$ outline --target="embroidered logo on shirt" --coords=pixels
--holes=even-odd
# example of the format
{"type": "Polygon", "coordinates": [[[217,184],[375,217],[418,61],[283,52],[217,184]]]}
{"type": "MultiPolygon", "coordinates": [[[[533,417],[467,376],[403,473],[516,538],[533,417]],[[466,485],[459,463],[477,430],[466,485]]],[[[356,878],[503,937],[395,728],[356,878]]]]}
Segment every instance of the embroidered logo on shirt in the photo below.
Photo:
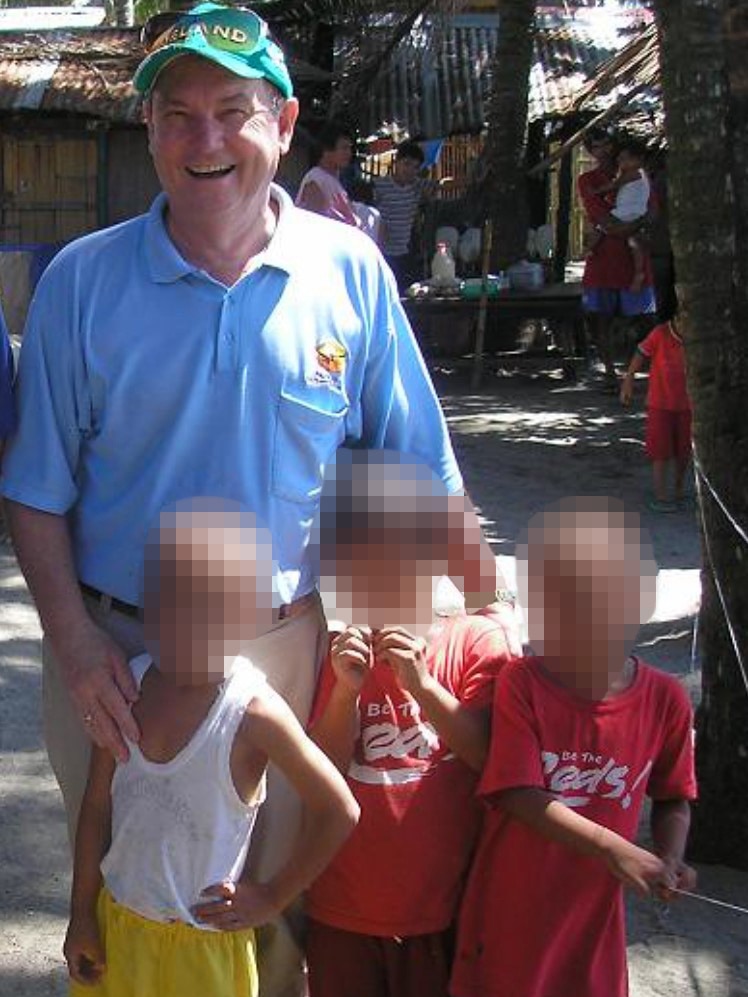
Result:
{"type": "Polygon", "coordinates": [[[340,387],[347,360],[347,350],[341,343],[335,340],[325,340],[316,346],[315,350],[316,360],[316,367],[312,374],[307,376],[306,380],[309,385],[340,387]]]}
{"type": "Polygon", "coordinates": [[[332,374],[342,374],[345,369],[345,365],[347,356],[347,352],[344,346],[336,340],[328,340],[323,342],[316,347],[317,363],[320,368],[332,374]]]}

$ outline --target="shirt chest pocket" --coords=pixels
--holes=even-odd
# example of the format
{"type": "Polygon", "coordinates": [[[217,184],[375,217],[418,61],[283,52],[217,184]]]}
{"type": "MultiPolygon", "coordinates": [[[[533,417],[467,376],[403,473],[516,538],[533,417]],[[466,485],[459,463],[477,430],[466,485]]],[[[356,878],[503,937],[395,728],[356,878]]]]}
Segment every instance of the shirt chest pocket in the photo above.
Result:
{"type": "Polygon", "coordinates": [[[326,466],[345,439],[345,418],[349,407],[341,400],[341,408],[333,411],[317,407],[307,398],[303,399],[281,392],[279,401],[272,464],[272,488],[275,495],[295,503],[306,503],[316,500],[320,495],[326,466]]]}

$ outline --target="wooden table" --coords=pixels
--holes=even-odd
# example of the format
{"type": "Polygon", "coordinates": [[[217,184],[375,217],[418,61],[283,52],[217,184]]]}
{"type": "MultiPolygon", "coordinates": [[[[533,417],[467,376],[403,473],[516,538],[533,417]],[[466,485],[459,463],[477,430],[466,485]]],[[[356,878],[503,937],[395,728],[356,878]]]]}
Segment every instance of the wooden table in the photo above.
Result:
{"type": "MultiPolygon", "coordinates": [[[[493,319],[542,319],[551,322],[565,361],[572,362],[584,341],[581,283],[549,284],[537,291],[507,290],[487,299],[489,329],[493,319]]],[[[403,298],[402,303],[419,340],[428,353],[428,345],[436,342],[451,355],[461,355],[474,350],[475,334],[480,302],[479,298],[444,297],[403,298]]]]}

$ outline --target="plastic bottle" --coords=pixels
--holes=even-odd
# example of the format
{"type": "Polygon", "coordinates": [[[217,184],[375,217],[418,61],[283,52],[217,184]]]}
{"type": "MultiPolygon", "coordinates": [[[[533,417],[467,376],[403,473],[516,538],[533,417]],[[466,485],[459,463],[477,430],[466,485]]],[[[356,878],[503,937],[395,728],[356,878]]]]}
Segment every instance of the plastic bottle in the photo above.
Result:
{"type": "Polygon", "coordinates": [[[456,270],[455,261],[446,243],[440,242],[432,259],[431,268],[432,283],[441,286],[450,285],[456,283],[456,270]]]}

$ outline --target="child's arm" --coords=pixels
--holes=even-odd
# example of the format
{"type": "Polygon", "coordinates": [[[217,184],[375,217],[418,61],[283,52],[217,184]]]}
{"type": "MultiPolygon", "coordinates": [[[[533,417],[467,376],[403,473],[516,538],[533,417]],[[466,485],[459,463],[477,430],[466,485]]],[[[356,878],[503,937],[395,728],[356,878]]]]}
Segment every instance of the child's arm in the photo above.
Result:
{"type": "Polygon", "coordinates": [[[490,737],[490,709],[478,709],[462,703],[434,678],[428,670],[425,653],[425,642],[400,628],[393,627],[380,630],[375,639],[375,652],[378,658],[387,662],[393,669],[401,687],[417,701],[425,716],[433,725],[440,737],[459,758],[476,771],[481,771],[487,755],[490,737]]]}
{"type": "Polygon", "coordinates": [[[330,661],[335,677],[335,683],[321,713],[314,721],[309,731],[310,737],[325,753],[343,774],[347,772],[352,758],[359,727],[358,708],[359,696],[371,664],[371,632],[363,628],[348,627],[345,631],[337,635],[331,644],[330,661]]]}
{"type": "MultiPolygon", "coordinates": [[[[678,889],[691,890],[695,889],[697,878],[695,870],[686,864],[684,859],[690,824],[690,806],[687,800],[674,800],[670,801],[653,801],[651,815],[651,830],[655,852],[669,868],[675,879],[674,885],[678,889]]],[[[668,899],[669,895],[666,889],[662,899],[668,899]]]]}
{"type": "Polygon", "coordinates": [[[92,984],[103,975],[105,954],[100,938],[97,921],[97,902],[102,883],[100,864],[110,844],[111,830],[111,785],[116,763],[109,751],[93,745],[88,780],[79,816],[76,837],[70,920],[63,949],[70,975],[77,983],[92,984]]]}
{"type": "Polygon", "coordinates": [[[548,839],[563,844],[581,854],[601,859],[616,878],[642,895],[648,895],[654,887],[666,891],[676,885],[672,871],[663,860],[612,831],[586,818],[561,802],[551,793],[537,787],[525,787],[503,791],[498,795],[496,803],[505,813],[526,824],[548,839]]]}
{"type": "Polygon", "coordinates": [[[647,358],[637,349],[632,358],[622,380],[620,391],[620,400],[623,405],[629,405],[633,396],[634,375],[644,369],[647,358]]]}
{"type": "Polygon", "coordinates": [[[308,738],[290,708],[282,698],[268,689],[267,695],[255,697],[248,708],[249,725],[253,747],[274,763],[287,778],[304,803],[302,825],[293,851],[283,868],[266,883],[253,882],[244,876],[236,883],[214,884],[202,892],[216,896],[218,900],[195,906],[192,911],[197,919],[220,930],[238,930],[265,923],[280,913],[319,876],[354,828],[359,816],[359,808],[341,775],[319,748],[308,738]]]}

